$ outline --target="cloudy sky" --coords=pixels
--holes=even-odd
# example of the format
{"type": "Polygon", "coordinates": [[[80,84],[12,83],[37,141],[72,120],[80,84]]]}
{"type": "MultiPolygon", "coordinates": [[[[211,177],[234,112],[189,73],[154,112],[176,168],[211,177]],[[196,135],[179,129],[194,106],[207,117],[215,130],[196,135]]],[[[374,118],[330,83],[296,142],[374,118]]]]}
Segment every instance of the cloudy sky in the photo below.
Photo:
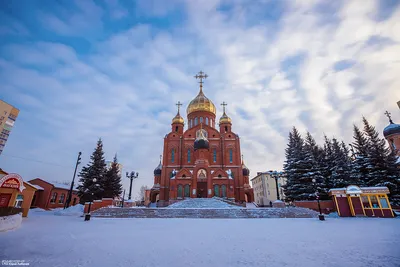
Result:
{"type": "Polygon", "coordinates": [[[288,132],[294,124],[303,132],[308,130],[321,142],[323,134],[350,142],[353,123],[360,124],[362,114],[381,130],[387,123],[384,110],[392,112],[394,121],[400,122],[400,112],[396,104],[400,99],[400,6],[397,0],[322,1],[214,0],[191,1],[177,0],[97,0],[73,1],[59,0],[23,1],[0,1],[0,98],[20,108],[20,113],[0,160],[0,167],[7,171],[20,173],[26,181],[39,176],[48,180],[71,181],[77,153],[83,151],[83,164],[87,163],[99,136],[103,139],[107,159],[111,159],[116,152],[126,171],[137,170],[141,176],[133,183],[136,190],[142,184],[152,186],[152,171],[157,166],[162,149],[164,135],[170,131],[171,120],[176,112],[175,102],[182,101],[185,107],[198,92],[198,85],[193,77],[200,69],[210,75],[205,84],[205,93],[217,105],[217,118],[221,116],[221,101],[228,102],[227,112],[233,120],[233,130],[239,134],[246,162],[252,173],[273,169],[281,169],[288,132]]]}

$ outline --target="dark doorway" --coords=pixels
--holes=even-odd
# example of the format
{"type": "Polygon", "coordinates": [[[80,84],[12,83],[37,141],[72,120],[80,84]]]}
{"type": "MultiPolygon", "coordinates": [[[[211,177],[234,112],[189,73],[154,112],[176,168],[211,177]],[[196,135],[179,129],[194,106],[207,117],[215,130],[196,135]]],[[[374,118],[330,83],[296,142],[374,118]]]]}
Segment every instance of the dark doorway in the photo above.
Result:
{"type": "Polygon", "coordinates": [[[73,206],[76,204],[77,198],[74,198],[73,201],[73,206]]]}
{"type": "Polygon", "coordinates": [[[207,182],[198,182],[197,185],[197,197],[200,198],[207,198],[207,182]]]}

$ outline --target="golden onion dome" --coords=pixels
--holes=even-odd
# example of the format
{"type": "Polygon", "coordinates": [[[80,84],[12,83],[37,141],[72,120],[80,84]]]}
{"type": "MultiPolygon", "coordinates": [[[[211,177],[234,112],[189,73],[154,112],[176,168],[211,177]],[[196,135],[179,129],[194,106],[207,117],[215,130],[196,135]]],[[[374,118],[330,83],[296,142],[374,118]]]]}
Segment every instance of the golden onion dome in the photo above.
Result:
{"type": "Polygon", "coordinates": [[[225,112],[224,112],[219,121],[220,124],[226,123],[230,123],[231,124],[232,122],[230,116],[229,118],[225,112]]]}
{"type": "Polygon", "coordinates": [[[198,111],[205,111],[213,113],[215,116],[216,112],[216,108],[215,106],[210,99],[207,98],[204,94],[201,87],[200,86],[200,90],[198,94],[189,104],[187,108],[187,113],[188,115],[191,113],[198,111]]]}
{"type": "Polygon", "coordinates": [[[176,116],[173,118],[172,122],[173,124],[176,123],[184,124],[184,119],[180,116],[179,111],[176,116]]]}

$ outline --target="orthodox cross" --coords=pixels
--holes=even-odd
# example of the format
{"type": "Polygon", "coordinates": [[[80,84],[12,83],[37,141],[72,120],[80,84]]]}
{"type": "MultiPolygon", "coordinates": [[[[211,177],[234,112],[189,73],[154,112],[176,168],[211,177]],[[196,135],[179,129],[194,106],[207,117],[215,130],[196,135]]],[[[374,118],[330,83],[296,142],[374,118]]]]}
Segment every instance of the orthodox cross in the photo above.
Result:
{"type": "Polygon", "coordinates": [[[242,153],[241,157],[242,155],[242,163],[244,163],[244,157],[242,153]]]}
{"type": "Polygon", "coordinates": [[[195,78],[200,80],[200,88],[202,88],[203,83],[203,79],[205,79],[209,76],[208,75],[201,71],[193,77],[195,77],[195,78]]]}
{"type": "Polygon", "coordinates": [[[223,112],[225,115],[225,108],[228,104],[225,102],[221,103],[221,104],[223,107],[223,112]]]}
{"type": "Polygon", "coordinates": [[[387,116],[391,124],[393,124],[393,122],[391,118],[391,112],[390,114],[387,110],[384,114],[387,116]]]}
{"type": "Polygon", "coordinates": [[[181,104],[179,100],[176,104],[176,105],[178,108],[178,113],[179,115],[180,107],[181,105],[182,107],[182,102],[181,104]]]}

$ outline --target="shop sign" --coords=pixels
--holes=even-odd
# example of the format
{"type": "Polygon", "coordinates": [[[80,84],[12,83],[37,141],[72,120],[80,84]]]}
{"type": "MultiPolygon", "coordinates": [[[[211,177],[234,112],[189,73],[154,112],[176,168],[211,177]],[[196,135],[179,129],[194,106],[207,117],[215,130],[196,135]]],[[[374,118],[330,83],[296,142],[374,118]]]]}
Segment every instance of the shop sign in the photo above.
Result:
{"type": "Polygon", "coordinates": [[[25,188],[23,185],[23,181],[20,175],[13,173],[7,175],[2,177],[0,180],[0,188],[7,188],[18,189],[21,193],[24,188],[25,188]]]}

